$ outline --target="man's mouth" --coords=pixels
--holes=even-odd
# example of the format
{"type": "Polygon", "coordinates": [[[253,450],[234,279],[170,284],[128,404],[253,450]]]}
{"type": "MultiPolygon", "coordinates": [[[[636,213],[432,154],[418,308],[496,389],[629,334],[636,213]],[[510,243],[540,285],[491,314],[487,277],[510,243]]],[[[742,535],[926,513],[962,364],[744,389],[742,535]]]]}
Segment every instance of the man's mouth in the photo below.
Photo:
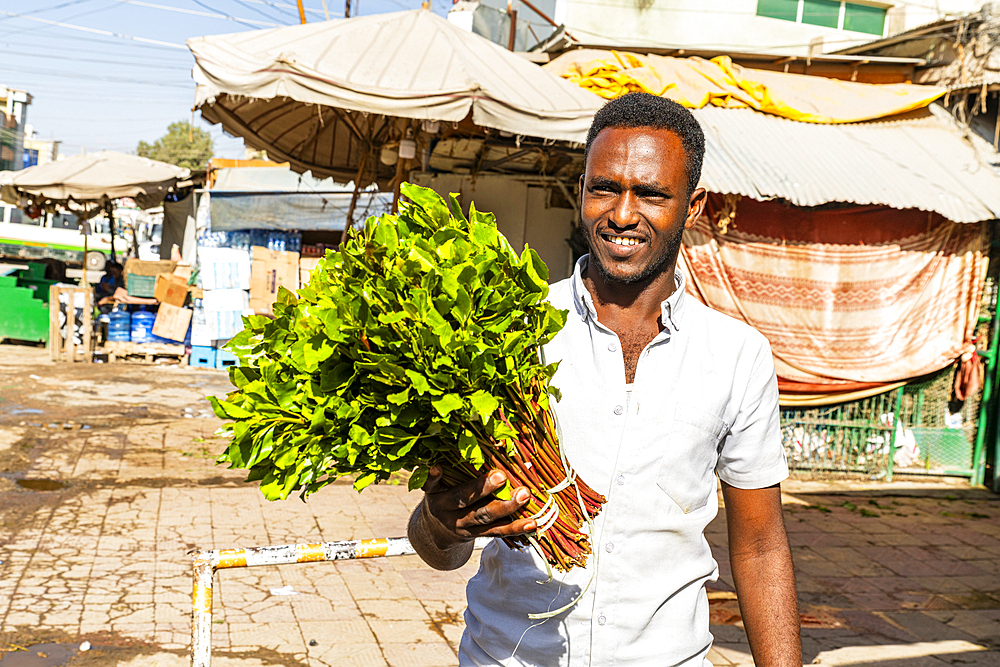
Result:
{"type": "Polygon", "coordinates": [[[641,238],[618,236],[607,234],[601,234],[601,237],[605,240],[611,243],[622,246],[636,246],[644,242],[641,238]]]}

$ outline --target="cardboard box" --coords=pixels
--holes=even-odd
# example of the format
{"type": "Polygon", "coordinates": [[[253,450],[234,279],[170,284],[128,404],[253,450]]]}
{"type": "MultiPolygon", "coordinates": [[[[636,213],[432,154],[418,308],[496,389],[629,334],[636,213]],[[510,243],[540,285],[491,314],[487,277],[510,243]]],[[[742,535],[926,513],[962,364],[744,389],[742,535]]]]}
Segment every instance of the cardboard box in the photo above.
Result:
{"type": "Polygon", "coordinates": [[[255,245],[251,250],[253,258],[251,265],[250,296],[250,308],[259,314],[272,314],[272,306],[276,299],[279,286],[295,292],[299,287],[299,254],[294,252],[275,251],[255,245]]]}
{"type": "Polygon", "coordinates": [[[162,273],[157,276],[155,287],[154,298],[163,303],[179,307],[184,306],[189,291],[186,281],[182,278],[178,277],[173,274],[162,273]]]}
{"type": "Polygon", "coordinates": [[[175,306],[168,303],[161,303],[154,322],[152,333],[156,336],[182,342],[186,337],[191,321],[192,313],[190,309],[175,306]]]}
{"type": "Polygon", "coordinates": [[[247,290],[250,286],[250,254],[244,250],[229,248],[200,248],[199,253],[200,278],[201,287],[206,290],[227,289],[238,289],[247,290]]]}
{"type": "Polygon", "coordinates": [[[192,315],[191,332],[191,346],[211,347],[212,343],[212,332],[209,326],[208,319],[208,315],[204,308],[196,307],[192,315]]]}
{"type": "Polygon", "coordinates": [[[128,285],[128,278],[131,275],[146,276],[156,276],[162,273],[172,273],[177,266],[177,262],[171,260],[147,261],[130,258],[126,262],[123,268],[123,275],[126,286],[128,285]]]}
{"type": "Polygon", "coordinates": [[[217,289],[215,290],[204,290],[202,297],[202,305],[205,311],[210,312],[241,311],[249,308],[249,298],[246,291],[238,289],[217,289]]]}
{"type": "Polygon", "coordinates": [[[305,286],[308,284],[310,274],[322,258],[320,257],[302,257],[299,262],[299,282],[300,286],[305,286]]]}
{"type": "Polygon", "coordinates": [[[193,272],[193,267],[189,264],[178,264],[174,270],[173,275],[181,279],[186,283],[187,283],[191,276],[193,272]]]}
{"type": "Polygon", "coordinates": [[[234,311],[220,311],[212,312],[206,311],[206,319],[211,341],[226,340],[231,338],[243,329],[243,315],[254,315],[253,311],[247,310],[238,310],[234,311]]]}

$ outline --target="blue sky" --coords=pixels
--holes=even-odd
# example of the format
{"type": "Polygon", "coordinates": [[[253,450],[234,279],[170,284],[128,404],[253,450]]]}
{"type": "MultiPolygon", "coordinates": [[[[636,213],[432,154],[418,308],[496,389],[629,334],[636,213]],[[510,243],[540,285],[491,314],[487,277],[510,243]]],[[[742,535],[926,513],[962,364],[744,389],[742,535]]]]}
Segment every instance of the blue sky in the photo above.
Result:
{"type": "MultiPolygon", "coordinates": [[[[0,0],[0,37],[0,85],[28,91],[33,97],[27,119],[41,138],[63,140],[62,153],[70,155],[107,149],[133,153],[139,140],[153,141],[164,134],[169,123],[189,119],[195,91],[190,71],[194,61],[188,50],[53,25],[6,14],[10,13],[179,46],[193,36],[238,32],[299,23],[295,0],[11,0],[0,0]]],[[[355,0],[351,13],[364,15],[420,8],[420,0],[355,0]]],[[[225,136],[218,126],[210,126],[195,113],[196,126],[209,130],[215,143],[216,157],[243,157],[243,140],[225,136]]],[[[303,0],[309,22],[324,21],[323,0],[303,0]]],[[[325,0],[331,18],[343,18],[345,0],[325,0]]],[[[443,16],[451,5],[450,0],[436,0],[431,8],[443,16]]]]}

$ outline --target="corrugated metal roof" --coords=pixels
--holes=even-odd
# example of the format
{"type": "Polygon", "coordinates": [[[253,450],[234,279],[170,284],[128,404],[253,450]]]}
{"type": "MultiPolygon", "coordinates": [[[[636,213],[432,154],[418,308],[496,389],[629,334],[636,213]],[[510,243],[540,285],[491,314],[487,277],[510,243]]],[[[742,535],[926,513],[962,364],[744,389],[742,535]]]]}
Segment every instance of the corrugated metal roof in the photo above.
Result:
{"type": "Polygon", "coordinates": [[[796,205],[813,206],[833,202],[884,205],[902,209],[911,208],[937,212],[954,222],[976,222],[1000,217],[1000,156],[977,137],[964,138],[947,112],[934,106],[920,116],[890,121],[829,125],[797,122],[753,111],[710,107],[693,111],[706,132],[706,152],[701,184],[712,192],[743,195],[760,200],[783,198],[796,205]]]}

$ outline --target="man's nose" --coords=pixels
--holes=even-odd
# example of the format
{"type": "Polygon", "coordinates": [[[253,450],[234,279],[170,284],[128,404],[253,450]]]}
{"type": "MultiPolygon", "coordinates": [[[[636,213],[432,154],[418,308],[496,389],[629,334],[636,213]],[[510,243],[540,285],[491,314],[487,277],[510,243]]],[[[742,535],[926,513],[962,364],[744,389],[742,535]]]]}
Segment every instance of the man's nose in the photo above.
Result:
{"type": "Polygon", "coordinates": [[[626,190],[620,194],[617,200],[609,218],[609,224],[614,227],[621,229],[631,227],[636,225],[638,221],[637,201],[635,195],[630,191],[626,190]]]}

